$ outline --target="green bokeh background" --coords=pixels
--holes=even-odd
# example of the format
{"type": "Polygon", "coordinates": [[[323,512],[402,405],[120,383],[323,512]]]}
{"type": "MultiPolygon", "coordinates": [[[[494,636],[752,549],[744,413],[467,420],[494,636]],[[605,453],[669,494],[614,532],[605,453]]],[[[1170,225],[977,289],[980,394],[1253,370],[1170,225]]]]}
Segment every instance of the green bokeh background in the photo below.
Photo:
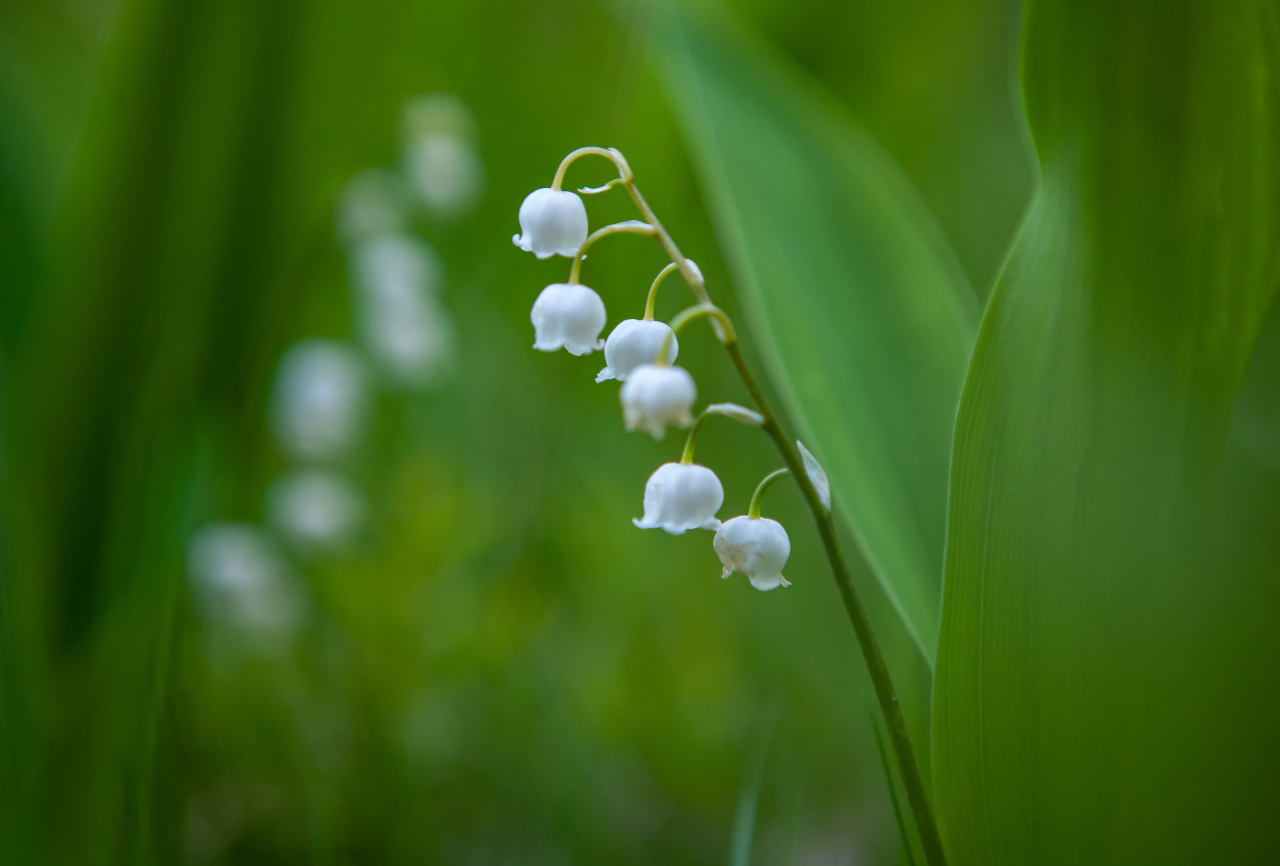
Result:
{"type": "MultiPolygon", "coordinates": [[[[780,484],[767,507],[792,533],[791,590],[760,595],[739,578],[722,582],[707,533],[671,536],[633,529],[645,477],[681,445],[622,433],[615,386],[593,384],[596,360],[533,353],[528,309],[541,286],[564,277],[564,261],[539,262],[510,244],[522,196],[547,182],[564,152],[589,143],[622,148],[649,200],[731,314],[738,310],[687,153],[648,61],[646,3],[251,0],[5,0],[0,7],[0,410],[3,420],[3,679],[0,697],[0,861],[79,863],[724,863],[751,745],[776,715],[756,835],[756,863],[894,863],[903,857],[871,724],[862,663],[799,496],[780,484]],[[360,169],[395,165],[401,105],[422,92],[454,92],[475,112],[488,184],[479,208],[460,220],[419,227],[442,254],[458,341],[454,381],[421,396],[382,395],[367,444],[349,468],[371,501],[370,531],[352,556],[297,567],[313,606],[292,649],[265,657],[217,644],[191,597],[183,561],[190,532],[210,520],[262,521],[266,486],[287,466],[272,440],[266,412],[276,362],[298,338],[352,336],[347,264],[333,231],[335,199],[360,169]]],[[[1030,193],[1032,172],[1013,87],[1019,4],[1006,0],[867,2],[740,0],[735,11],[863,120],[914,179],[985,298],[1030,193]]],[[[637,314],[662,253],[648,241],[624,237],[596,250],[585,268],[616,319],[637,314]]],[[[763,438],[739,426],[709,424],[698,447],[726,485],[725,516],[744,512],[754,483],[778,462],[763,438]]],[[[921,742],[928,741],[928,672],[861,563],[855,564],[921,742]]],[[[709,334],[691,329],[680,350],[705,400],[748,400],[709,334]]],[[[618,194],[590,199],[593,225],[633,216],[618,194]]],[[[574,183],[605,182],[607,166],[582,164],[574,183]]],[[[674,285],[660,300],[661,317],[683,304],[674,285]]]]}

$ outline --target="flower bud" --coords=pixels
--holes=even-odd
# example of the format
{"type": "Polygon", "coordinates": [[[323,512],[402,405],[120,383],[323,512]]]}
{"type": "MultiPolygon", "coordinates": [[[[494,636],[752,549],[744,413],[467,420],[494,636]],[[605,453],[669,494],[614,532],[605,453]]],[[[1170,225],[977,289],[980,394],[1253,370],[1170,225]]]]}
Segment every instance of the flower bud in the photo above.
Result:
{"type": "Polygon", "coordinates": [[[765,592],[790,583],[780,574],[790,554],[789,538],[784,528],[777,522],[766,518],[738,516],[722,524],[716,533],[713,546],[723,565],[722,577],[727,578],[734,572],[746,574],[755,588],[765,592]]]}
{"type": "Polygon", "coordinates": [[[696,464],[666,463],[659,467],[647,481],[644,496],[644,517],[632,521],[638,528],[661,528],[673,535],[679,535],[690,529],[699,528],[715,530],[721,526],[715,515],[723,501],[724,495],[722,486],[715,473],[706,467],[696,464]]]}
{"type": "Polygon", "coordinates": [[[661,366],[646,362],[631,370],[620,391],[627,430],[645,429],[656,439],[662,439],[667,423],[687,427],[693,423],[691,409],[696,398],[696,387],[692,377],[684,368],[673,366],[661,366]]]}
{"type": "Polygon", "coordinates": [[[669,361],[674,361],[678,353],[678,344],[669,326],[661,322],[646,320],[627,319],[618,324],[607,339],[604,350],[606,366],[596,377],[597,382],[613,379],[625,382],[630,372],[638,366],[655,362],[665,340],[670,336],[669,361]]]}
{"type": "Polygon", "coordinates": [[[533,305],[531,319],[536,331],[535,349],[551,352],[563,347],[571,354],[581,356],[602,348],[605,342],[598,337],[606,322],[606,308],[598,294],[588,287],[578,284],[551,284],[544,289],[533,305]]]}
{"type": "Polygon", "coordinates": [[[514,236],[512,241],[523,250],[533,252],[540,260],[556,254],[567,257],[574,257],[588,235],[588,219],[584,203],[577,194],[566,191],[543,188],[528,194],[519,210],[519,220],[523,234],[514,236]]]}

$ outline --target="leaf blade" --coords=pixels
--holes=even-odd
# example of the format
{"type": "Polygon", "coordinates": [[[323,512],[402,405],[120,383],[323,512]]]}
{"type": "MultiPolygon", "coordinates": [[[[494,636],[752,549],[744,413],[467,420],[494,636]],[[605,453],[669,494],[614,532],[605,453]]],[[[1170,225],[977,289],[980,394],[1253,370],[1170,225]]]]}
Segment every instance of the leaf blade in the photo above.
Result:
{"type": "Polygon", "coordinates": [[[866,558],[931,667],[936,649],[949,449],[954,412],[977,325],[979,304],[958,260],[904,174],[872,138],[742,34],[730,20],[682,8],[678,18],[669,12],[659,35],[660,72],[703,179],[704,190],[754,335],[769,373],[804,441],[812,443],[831,476],[840,507],[866,558]]]}
{"type": "Polygon", "coordinates": [[[1260,729],[1280,720],[1277,701],[1248,687],[1276,673],[1277,640],[1255,613],[1259,601],[1280,608],[1274,589],[1261,590],[1255,576],[1280,564],[1226,549],[1212,537],[1216,499],[1235,497],[1220,476],[1238,385],[1277,283],[1277,103],[1270,88],[1277,43],[1262,2],[1078,4],[1038,0],[1029,6],[1024,38],[1023,92],[1041,164],[1041,187],[982,326],[957,425],[942,630],[934,700],[935,794],[953,863],[1096,863],[1266,862],[1277,855],[1257,806],[1280,757],[1260,729]],[[1220,710],[1244,697],[1237,718],[1220,710]]]}

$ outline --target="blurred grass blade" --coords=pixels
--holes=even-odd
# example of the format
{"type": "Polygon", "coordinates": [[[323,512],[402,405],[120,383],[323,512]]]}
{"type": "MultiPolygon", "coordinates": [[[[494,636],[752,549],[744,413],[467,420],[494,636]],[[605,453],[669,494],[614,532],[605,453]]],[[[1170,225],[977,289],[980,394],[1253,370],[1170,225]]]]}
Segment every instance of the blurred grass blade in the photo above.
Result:
{"type": "MultiPolygon", "coordinates": [[[[935,687],[934,788],[949,853],[954,864],[1206,863],[1280,862],[1280,841],[1273,831],[1280,711],[1274,686],[1280,671],[1277,474],[1242,471],[1236,441],[1276,442],[1275,416],[1234,409],[1239,384],[1277,284],[1280,114],[1274,89],[1278,45],[1274,4],[1245,0],[1166,0],[1125,3],[1034,0],[1027,7],[1023,49],[1023,95],[1041,166],[1041,187],[986,315],[965,389],[956,435],[941,638],[935,687]]],[[[1274,364],[1271,335],[1259,343],[1258,360],[1274,364]]]]}
{"type": "Polygon", "coordinates": [[[660,75],[689,142],[738,291],[768,371],[803,439],[814,450],[831,477],[840,512],[848,519],[864,555],[932,667],[936,649],[950,445],[956,407],[979,318],[978,302],[956,257],[902,171],[863,129],[748,37],[726,16],[671,5],[662,19],[658,37],[660,75]]]}
{"type": "Polygon", "coordinates": [[[781,710],[775,707],[767,711],[763,716],[748,759],[736,809],[729,862],[729,866],[750,866],[759,804],[768,758],[781,714],[781,710]]]}

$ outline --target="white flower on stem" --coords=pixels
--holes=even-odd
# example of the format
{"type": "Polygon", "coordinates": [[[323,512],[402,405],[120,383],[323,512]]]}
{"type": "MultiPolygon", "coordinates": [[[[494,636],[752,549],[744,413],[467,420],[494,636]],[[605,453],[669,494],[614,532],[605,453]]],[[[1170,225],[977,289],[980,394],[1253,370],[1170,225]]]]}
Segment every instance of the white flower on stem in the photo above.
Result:
{"type": "Polygon", "coordinates": [[[550,352],[563,348],[573,355],[584,355],[604,347],[604,341],[598,338],[606,322],[606,308],[598,294],[588,287],[576,284],[552,284],[544,289],[533,305],[531,319],[536,331],[535,349],[550,352]]]}
{"type": "Polygon", "coordinates": [[[670,338],[669,361],[674,361],[678,353],[678,344],[669,326],[665,323],[649,320],[626,319],[617,325],[607,339],[604,350],[606,366],[596,377],[598,383],[612,378],[624,382],[633,369],[643,364],[653,364],[665,341],[670,338]]]}
{"type": "Polygon", "coordinates": [[[661,528],[673,535],[679,535],[688,530],[698,528],[717,530],[721,525],[715,514],[723,503],[724,495],[722,485],[713,471],[697,464],[667,463],[660,466],[647,481],[644,496],[644,516],[640,519],[633,519],[633,524],[642,529],[661,528]]]}
{"type": "Polygon", "coordinates": [[[723,565],[722,577],[727,578],[734,572],[745,573],[755,588],[765,592],[790,583],[780,574],[789,557],[790,543],[785,529],[777,522],[767,518],[740,516],[724,522],[716,532],[713,546],[723,565]]]}
{"type": "Polygon", "coordinates": [[[577,194],[567,191],[544,188],[530,193],[521,205],[518,216],[522,233],[513,237],[513,242],[523,250],[533,252],[541,260],[556,254],[567,257],[575,256],[588,235],[588,220],[585,205],[577,194]]]}
{"type": "Polygon", "coordinates": [[[693,423],[692,409],[697,393],[693,377],[684,369],[677,366],[662,366],[646,362],[632,369],[620,390],[620,398],[628,431],[640,428],[648,431],[656,440],[663,437],[666,425],[671,424],[687,427],[693,423]]]}

